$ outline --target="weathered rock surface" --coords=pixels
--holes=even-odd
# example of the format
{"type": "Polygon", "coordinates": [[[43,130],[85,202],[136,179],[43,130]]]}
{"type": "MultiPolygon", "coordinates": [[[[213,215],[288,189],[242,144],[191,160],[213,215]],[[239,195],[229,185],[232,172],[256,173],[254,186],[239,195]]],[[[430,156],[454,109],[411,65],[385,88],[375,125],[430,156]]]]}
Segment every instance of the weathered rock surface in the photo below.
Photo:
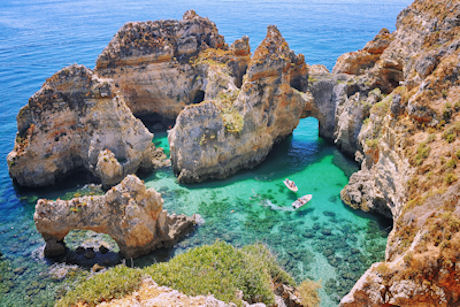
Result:
{"type": "Polygon", "coordinates": [[[206,18],[200,17],[192,10],[186,12],[182,20],[167,20],[127,23],[119,31],[97,59],[96,71],[99,75],[113,79],[123,97],[134,114],[147,122],[173,122],[181,110],[187,105],[198,103],[213,96],[211,92],[219,89],[214,85],[208,87],[209,79],[216,75],[213,58],[206,61],[196,60],[203,51],[227,56],[233,58],[227,61],[229,77],[240,80],[246,68],[250,52],[247,39],[238,41],[229,49],[213,22],[206,18]]]}
{"type": "Polygon", "coordinates": [[[187,11],[181,21],[168,20],[164,21],[128,23],[122,27],[98,58],[94,72],[82,66],[74,65],[63,69],[51,77],[18,114],[18,132],[15,147],[8,157],[8,163],[11,176],[19,185],[34,187],[54,184],[57,180],[75,171],[85,170],[108,187],[117,183],[128,174],[170,165],[165,156],[151,144],[152,136],[140,121],[133,117],[133,113],[147,124],[159,124],[161,128],[165,128],[172,123],[184,106],[214,98],[221,92],[222,88],[236,90],[241,84],[250,56],[248,37],[236,40],[229,49],[213,23],[206,18],[199,17],[194,11],[187,11]]]}
{"type": "Polygon", "coordinates": [[[352,207],[379,212],[394,219],[394,227],[389,237],[384,262],[373,265],[341,301],[341,306],[457,306],[460,302],[460,276],[458,265],[460,254],[460,169],[458,165],[460,157],[460,63],[460,3],[456,1],[438,1],[418,0],[398,15],[397,29],[393,34],[385,33],[380,46],[386,46],[376,59],[363,66],[364,51],[357,52],[363,57],[348,55],[339,60],[333,71],[348,73],[353,80],[362,80],[360,87],[378,88],[384,95],[373,104],[357,138],[361,149],[356,156],[361,163],[361,170],[351,176],[350,181],[341,194],[343,200],[352,207]]]}
{"type": "Polygon", "coordinates": [[[363,50],[347,53],[339,57],[336,64],[333,69],[333,74],[343,73],[357,75],[364,73],[369,69],[372,68],[379,59],[383,52],[393,40],[393,35],[389,33],[388,29],[382,29],[376,37],[371,41],[367,43],[363,50]]]}
{"type": "Polygon", "coordinates": [[[253,167],[265,159],[274,143],[289,135],[297,125],[305,107],[305,100],[303,96],[307,86],[307,68],[302,55],[296,55],[292,52],[276,27],[270,26],[267,31],[267,36],[255,52],[250,62],[240,90],[230,84],[214,99],[205,101],[197,105],[188,106],[178,116],[175,127],[169,132],[168,139],[170,143],[172,164],[180,182],[196,182],[212,178],[224,178],[243,168],[253,167]]]}
{"type": "MultiPolygon", "coordinates": [[[[153,281],[150,277],[143,279],[140,289],[122,298],[109,301],[98,304],[99,307],[124,306],[147,307],[165,307],[176,306],[199,307],[233,307],[237,304],[231,303],[226,303],[217,299],[213,295],[203,296],[188,296],[178,291],[164,286],[160,286],[153,281]]],[[[243,301],[243,307],[265,307],[266,305],[262,303],[250,304],[243,301]]]]}
{"type": "Polygon", "coordinates": [[[18,113],[18,131],[14,149],[8,156],[9,171],[14,181],[23,186],[33,187],[54,184],[62,177],[76,171],[84,170],[100,180],[105,185],[117,184],[126,174],[133,173],[140,169],[151,169],[155,159],[153,155],[152,135],[139,120],[133,116],[123,100],[114,91],[112,80],[98,77],[90,70],[80,65],[73,65],[59,71],[45,82],[41,89],[30,98],[29,103],[18,113]]]}
{"type": "Polygon", "coordinates": [[[133,175],[128,175],[122,182],[108,191],[104,196],[85,196],[67,201],[63,200],[52,201],[43,199],[38,200],[35,210],[34,219],[37,229],[42,235],[46,243],[44,252],[45,256],[52,257],[63,255],[66,249],[62,239],[72,230],[78,229],[89,230],[110,235],[117,243],[123,256],[128,258],[141,256],[149,253],[157,248],[170,246],[176,243],[179,239],[192,230],[197,223],[199,216],[188,217],[183,215],[169,215],[162,208],[163,201],[160,194],[152,189],[146,189],[142,181],[133,175]]]}

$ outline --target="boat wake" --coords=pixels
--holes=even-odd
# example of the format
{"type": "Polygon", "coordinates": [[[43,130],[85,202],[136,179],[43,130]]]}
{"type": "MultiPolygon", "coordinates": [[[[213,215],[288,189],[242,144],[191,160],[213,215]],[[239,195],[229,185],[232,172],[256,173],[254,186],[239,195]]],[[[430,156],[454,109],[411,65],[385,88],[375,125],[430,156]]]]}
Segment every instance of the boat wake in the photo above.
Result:
{"type": "Polygon", "coordinates": [[[274,204],[269,200],[267,199],[261,201],[262,206],[267,207],[273,210],[280,211],[296,211],[292,208],[281,207],[274,204]]]}

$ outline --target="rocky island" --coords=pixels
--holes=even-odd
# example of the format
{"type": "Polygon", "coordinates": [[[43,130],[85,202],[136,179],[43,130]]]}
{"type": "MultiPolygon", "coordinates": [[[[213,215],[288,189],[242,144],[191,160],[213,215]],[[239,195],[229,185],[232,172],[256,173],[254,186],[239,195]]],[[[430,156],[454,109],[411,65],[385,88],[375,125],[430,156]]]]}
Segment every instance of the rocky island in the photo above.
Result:
{"type": "MultiPolygon", "coordinates": [[[[67,67],[50,77],[17,116],[18,130],[14,150],[7,156],[10,175],[17,184],[30,187],[50,185],[76,171],[84,171],[106,188],[116,185],[103,196],[77,198],[69,201],[38,201],[34,218],[38,230],[46,241],[45,255],[61,254],[66,249],[62,240],[71,229],[89,229],[110,234],[116,241],[123,255],[133,257],[148,253],[157,247],[173,243],[197,222],[184,216],[169,216],[163,211],[161,195],[145,187],[133,174],[140,171],[150,172],[169,163],[161,150],[152,144],[153,134],[146,128],[171,126],[168,136],[171,152],[171,165],[179,183],[192,183],[228,177],[243,169],[255,167],[264,161],[274,146],[292,133],[301,118],[313,116],[318,119],[320,136],[336,145],[340,150],[360,163],[360,170],[352,175],[348,184],[341,192],[342,201],[353,208],[376,213],[392,219],[393,227],[389,236],[384,261],[372,265],[340,302],[340,306],[456,306],[460,301],[460,276],[458,266],[460,243],[460,169],[458,165],[460,158],[460,2],[417,0],[398,15],[395,32],[383,29],[361,50],[341,55],[331,73],[323,65],[307,65],[304,56],[291,50],[276,26],[269,26],[265,38],[251,55],[247,36],[228,46],[213,22],[189,10],[180,21],[133,22],[123,26],[98,58],[94,71],[78,64],[67,67]]],[[[262,285],[273,288],[263,297],[243,294],[218,297],[226,301],[275,304],[306,305],[305,284],[295,288],[296,284],[267,255],[262,285]]],[[[138,281],[135,287],[122,293],[125,301],[137,300],[131,293],[157,287],[155,267],[142,271],[117,272],[116,274],[135,274],[138,281]]],[[[210,250],[224,258],[221,249],[253,260],[254,250],[238,251],[218,244],[198,251],[207,254],[210,250]]],[[[161,284],[179,287],[181,283],[173,278],[174,272],[161,284]]],[[[204,300],[183,295],[183,300],[204,300]]],[[[74,303],[86,300],[76,295],[74,303]]],[[[186,288],[180,290],[189,295],[209,293],[188,293],[186,288]]],[[[187,262],[178,256],[177,264],[187,262]]],[[[207,259],[196,262],[208,265],[207,259]]]]}

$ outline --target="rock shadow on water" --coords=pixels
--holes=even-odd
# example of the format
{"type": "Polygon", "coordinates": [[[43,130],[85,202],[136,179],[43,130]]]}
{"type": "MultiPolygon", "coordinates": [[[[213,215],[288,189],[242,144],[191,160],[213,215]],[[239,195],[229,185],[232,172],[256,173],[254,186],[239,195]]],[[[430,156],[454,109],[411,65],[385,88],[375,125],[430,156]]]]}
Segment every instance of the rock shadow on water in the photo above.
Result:
{"type": "MultiPolygon", "coordinates": [[[[292,134],[274,146],[264,161],[260,164],[251,169],[241,170],[229,178],[223,179],[216,179],[198,183],[190,184],[180,184],[190,190],[199,189],[209,189],[225,187],[239,181],[245,181],[249,179],[254,179],[258,181],[271,181],[280,180],[290,176],[304,169],[310,165],[316,163],[332,153],[334,147],[328,146],[323,146],[322,142],[317,140],[305,141],[293,140],[292,134]]],[[[279,192],[283,191],[280,187],[279,192]]]]}
{"type": "Polygon", "coordinates": [[[66,253],[61,256],[53,258],[46,258],[47,264],[64,263],[70,265],[77,265],[82,268],[88,269],[100,267],[100,268],[107,267],[111,267],[121,263],[123,259],[121,255],[117,252],[112,251],[102,252],[93,248],[77,247],[79,248],[73,249],[67,248],[66,253]]]}
{"type": "Polygon", "coordinates": [[[345,175],[349,178],[351,175],[359,170],[359,164],[353,159],[349,157],[348,157],[341,152],[337,150],[334,150],[333,155],[332,163],[344,172],[345,175]]]}
{"type": "Polygon", "coordinates": [[[97,184],[98,180],[87,171],[83,169],[79,169],[74,171],[67,174],[61,179],[53,185],[49,185],[44,187],[39,187],[35,188],[31,187],[23,187],[13,183],[14,190],[18,199],[23,199],[27,197],[49,198],[53,199],[61,196],[68,192],[74,191],[87,185],[92,184],[97,184]]]}

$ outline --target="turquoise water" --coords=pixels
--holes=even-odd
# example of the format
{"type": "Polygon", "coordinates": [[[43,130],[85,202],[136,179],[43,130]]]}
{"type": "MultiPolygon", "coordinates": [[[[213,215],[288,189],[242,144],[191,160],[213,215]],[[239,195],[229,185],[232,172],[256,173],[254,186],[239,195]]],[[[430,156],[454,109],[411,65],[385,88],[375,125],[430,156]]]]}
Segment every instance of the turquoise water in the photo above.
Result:
{"type": "MultiPolygon", "coordinates": [[[[162,193],[165,203],[164,207],[173,212],[189,214],[200,213],[205,220],[205,224],[199,227],[193,235],[180,243],[177,252],[205,243],[211,243],[218,239],[224,240],[237,246],[259,242],[266,243],[277,256],[281,264],[299,281],[308,278],[316,280],[322,280],[323,288],[321,292],[323,306],[333,306],[353,285],[371,263],[383,259],[387,233],[384,228],[390,226],[370,215],[349,209],[340,201],[339,192],[348,181],[347,175],[356,170],[356,165],[347,159],[333,147],[318,137],[318,123],[316,119],[308,118],[302,120],[291,137],[276,145],[264,164],[252,170],[241,172],[228,180],[185,186],[178,185],[170,169],[164,169],[145,179],[146,184],[162,193]],[[291,209],[291,203],[303,194],[312,194],[313,198],[308,204],[297,210],[291,209]],[[299,189],[297,194],[288,190],[281,181],[287,177],[295,181],[299,189]]],[[[157,134],[155,141],[157,146],[167,146],[166,134],[157,134]]],[[[138,260],[138,264],[151,263],[151,256],[138,260]]]]}
{"type": "MultiPolygon", "coordinates": [[[[54,264],[39,257],[43,242],[33,223],[34,204],[38,197],[56,198],[80,188],[83,183],[72,178],[59,188],[28,191],[18,189],[11,184],[6,163],[6,155],[13,148],[17,113],[31,95],[40,88],[45,79],[64,66],[77,62],[93,68],[96,58],[122,24],[128,21],[180,18],[185,10],[191,8],[214,21],[229,43],[243,35],[249,35],[253,50],[265,35],[267,24],[276,24],[293,50],[305,54],[308,64],[324,64],[331,69],[340,54],[361,48],[384,26],[394,31],[395,16],[411,1],[384,0],[377,3],[373,0],[249,1],[135,1],[111,1],[5,0],[0,2],[0,250],[0,306],[30,306],[51,305],[63,284],[57,277],[50,276],[49,271],[63,268],[63,264],[54,264]]],[[[347,291],[371,262],[382,258],[387,225],[377,223],[374,217],[349,210],[340,202],[338,195],[355,166],[344,158],[338,151],[317,137],[317,122],[312,119],[304,119],[291,138],[277,145],[267,161],[254,170],[242,172],[228,180],[189,186],[176,185],[170,169],[161,170],[145,181],[163,193],[166,208],[171,211],[189,214],[199,212],[207,222],[175,249],[156,254],[156,260],[166,258],[191,246],[213,242],[217,238],[239,245],[258,241],[265,242],[277,255],[281,263],[299,280],[308,277],[322,280],[323,306],[335,306],[338,297],[347,291]],[[294,212],[287,210],[295,197],[283,187],[281,180],[288,176],[297,182],[301,194],[313,193],[313,199],[306,207],[294,212]]],[[[65,241],[73,248],[80,244],[94,244],[103,239],[117,251],[115,244],[107,237],[74,232],[65,241]]],[[[154,261],[151,256],[136,261],[140,266],[154,261]]],[[[155,141],[167,146],[165,135],[158,134],[155,141]]],[[[111,262],[119,261],[115,254],[111,262]]],[[[77,270],[71,265],[65,269],[77,270]]]]}

